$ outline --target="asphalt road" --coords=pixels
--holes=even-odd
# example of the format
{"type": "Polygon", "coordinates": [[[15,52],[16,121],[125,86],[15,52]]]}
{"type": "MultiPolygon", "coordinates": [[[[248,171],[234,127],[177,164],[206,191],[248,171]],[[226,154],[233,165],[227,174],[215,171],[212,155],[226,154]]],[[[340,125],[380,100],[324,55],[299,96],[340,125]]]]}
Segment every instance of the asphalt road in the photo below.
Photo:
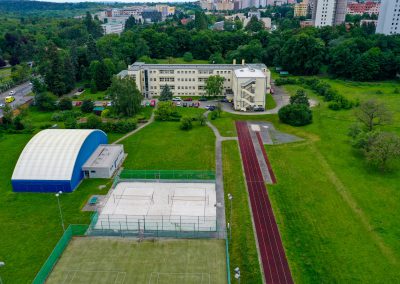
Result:
{"type": "MultiPolygon", "coordinates": [[[[5,92],[0,94],[0,103],[3,104],[5,103],[5,97],[8,96],[11,91],[15,91],[14,92],[13,96],[15,97],[15,101],[10,104],[9,105],[13,108],[15,108],[22,104],[23,104],[32,99],[32,96],[28,96],[28,94],[32,92],[32,87],[29,82],[25,83],[17,86],[5,92]]],[[[4,116],[3,115],[3,112],[0,108],[0,117],[4,116]]]]}

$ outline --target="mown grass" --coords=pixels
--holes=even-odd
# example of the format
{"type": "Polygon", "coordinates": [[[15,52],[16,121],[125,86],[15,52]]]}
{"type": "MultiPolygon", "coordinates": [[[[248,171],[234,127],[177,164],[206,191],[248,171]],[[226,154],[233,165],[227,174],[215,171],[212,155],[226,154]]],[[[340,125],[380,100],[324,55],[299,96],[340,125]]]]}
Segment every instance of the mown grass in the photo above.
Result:
{"type": "Polygon", "coordinates": [[[124,146],[125,151],[128,155],[123,166],[127,169],[179,170],[212,170],[215,168],[214,151],[214,144],[215,140],[214,135],[208,127],[204,126],[199,126],[196,121],[192,130],[186,131],[180,130],[178,122],[160,122],[156,121],[132,136],[121,142],[124,146]]]}
{"type": "Polygon", "coordinates": [[[230,255],[231,279],[233,284],[235,280],[232,268],[240,267],[243,283],[262,283],[260,268],[254,234],[250,210],[248,201],[247,192],[242,171],[242,164],[237,142],[235,141],[226,141],[222,143],[223,159],[224,189],[226,204],[226,222],[231,222],[232,236],[229,249],[230,255]],[[230,204],[227,197],[228,193],[232,194],[232,220],[230,217],[230,204]]]}
{"type": "MultiPolygon", "coordinates": [[[[53,194],[12,193],[11,176],[15,165],[21,151],[32,136],[28,134],[8,134],[0,138],[0,148],[2,152],[0,162],[0,234],[1,238],[0,253],[0,259],[7,264],[1,268],[1,277],[5,283],[27,283],[31,281],[49,255],[62,234],[62,229],[56,199],[53,194]]],[[[74,193],[62,195],[60,199],[66,225],[88,223],[90,219],[90,213],[79,211],[91,194],[105,194],[107,189],[99,190],[98,185],[107,184],[109,180],[85,180],[74,193]]]]}
{"type": "Polygon", "coordinates": [[[265,109],[267,110],[274,109],[277,105],[271,94],[266,94],[266,100],[265,109]]]}
{"type": "Polygon", "coordinates": [[[93,101],[104,100],[104,98],[106,95],[106,91],[99,91],[93,94],[90,88],[87,89],[85,89],[80,95],[74,96],[73,95],[72,99],[78,101],[87,100],[89,99],[93,101]]]}

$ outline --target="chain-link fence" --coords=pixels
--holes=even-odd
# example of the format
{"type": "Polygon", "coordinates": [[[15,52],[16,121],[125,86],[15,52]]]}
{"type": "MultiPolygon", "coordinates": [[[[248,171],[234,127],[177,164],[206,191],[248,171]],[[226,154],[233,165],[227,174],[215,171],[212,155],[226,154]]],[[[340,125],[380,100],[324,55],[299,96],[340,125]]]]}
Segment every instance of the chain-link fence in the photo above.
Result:
{"type": "Polygon", "coordinates": [[[189,180],[196,181],[211,180],[209,181],[215,180],[215,173],[212,171],[198,171],[192,170],[194,171],[184,170],[131,170],[125,169],[121,171],[118,177],[119,180],[178,180],[189,180]]]}
{"type": "Polygon", "coordinates": [[[61,238],[58,242],[50,255],[38,273],[33,281],[33,284],[40,284],[44,283],[59,259],[66,247],[67,247],[73,236],[83,236],[87,230],[89,226],[87,225],[69,225],[65,231],[61,238]]]}

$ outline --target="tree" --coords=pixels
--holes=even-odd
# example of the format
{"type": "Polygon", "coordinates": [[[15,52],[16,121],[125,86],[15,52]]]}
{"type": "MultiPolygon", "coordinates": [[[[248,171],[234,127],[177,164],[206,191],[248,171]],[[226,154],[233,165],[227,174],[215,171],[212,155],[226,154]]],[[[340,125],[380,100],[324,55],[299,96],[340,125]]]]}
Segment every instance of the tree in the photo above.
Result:
{"type": "Polygon", "coordinates": [[[368,150],[365,154],[367,161],[372,165],[376,166],[383,171],[387,170],[391,162],[400,158],[400,137],[394,133],[384,132],[379,132],[375,137],[370,146],[368,150]]]}
{"type": "Polygon", "coordinates": [[[110,96],[112,100],[113,106],[115,108],[116,112],[125,116],[132,117],[140,111],[141,106],[141,102],[143,98],[139,90],[137,89],[135,80],[131,77],[127,76],[123,78],[114,76],[112,80],[111,86],[108,88],[107,92],[110,96]]]}
{"type": "Polygon", "coordinates": [[[58,104],[58,108],[63,111],[66,110],[72,110],[72,100],[68,97],[64,97],[62,98],[61,98],[58,104]]]}
{"type": "Polygon", "coordinates": [[[2,67],[6,66],[6,64],[5,60],[1,57],[0,58],[0,67],[2,67]]]}
{"type": "Polygon", "coordinates": [[[308,106],[303,104],[290,104],[283,107],[278,111],[278,115],[281,122],[294,126],[303,126],[312,123],[312,113],[308,106]]]}
{"type": "Polygon", "coordinates": [[[81,111],[84,113],[90,113],[92,112],[94,108],[94,104],[92,100],[88,99],[84,100],[83,101],[81,107],[81,111]]]}
{"type": "Polygon", "coordinates": [[[209,63],[212,64],[224,64],[225,62],[225,61],[221,53],[219,52],[215,52],[217,53],[212,54],[209,59],[209,63]]]}
{"type": "Polygon", "coordinates": [[[132,15],[126,20],[125,25],[125,31],[132,29],[136,24],[136,20],[132,15]]]}
{"type": "Polygon", "coordinates": [[[101,128],[102,124],[102,121],[100,117],[96,115],[92,114],[90,115],[89,115],[87,119],[86,126],[89,129],[97,129],[101,128]]]}
{"type": "Polygon", "coordinates": [[[192,62],[193,60],[193,56],[191,52],[185,52],[183,56],[183,60],[186,62],[192,62]]]}
{"type": "Polygon", "coordinates": [[[44,92],[40,93],[36,93],[35,96],[35,105],[40,109],[38,110],[46,111],[50,111],[56,109],[56,97],[50,93],[48,92],[44,92]]]}
{"type": "Polygon", "coordinates": [[[206,116],[202,113],[199,113],[197,119],[201,126],[207,125],[206,124],[207,120],[206,116]]]}
{"type": "Polygon", "coordinates": [[[170,87],[166,84],[161,92],[160,96],[159,101],[168,101],[172,100],[173,94],[170,89],[170,87]]]}
{"type": "Polygon", "coordinates": [[[204,30],[208,28],[207,17],[203,11],[196,11],[195,14],[195,18],[194,25],[197,31],[198,30],[204,30]]]}
{"type": "Polygon", "coordinates": [[[88,61],[91,62],[95,60],[100,60],[100,57],[95,40],[94,39],[90,34],[87,39],[86,46],[86,56],[88,61]]]}
{"type": "Polygon", "coordinates": [[[103,60],[99,61],[95,60],[96,61],[92,61],[89,67],[90,72],[92,80],[94,81],[97,90],[102,91],[106,90],[110,85],[111,83],[112,72],[109,67],[103,60]]]}
{"type": "Polygon", "coordinates": [[[357,118],[365,127],[368,131],[372,131],[375,126],[382,125],[392,122],[392,115],[391,113],[384,104],[373,99],[362,102],[358,108],[355,113],[357,118]]]}
{"type": "Polygon", "coordinates": [[[250,20],[248,24],[246,25],[245,30],[247,31],[256,32],[260,31],[264,29],[264,23],[261,21],[255,16],[253,16],[250,20]]]}
{"type": "Polygon", "coordinates": [[[290,104],[303,104],[307,106],[310,106],[308,98],[304,89],[298,89],[295,95],[290,97],[290,104]]]}
{"type": "Polygon", "coordinates": [[[30,70],[28,66],[25,64],[21,65],[17,65],[13,66],[11,73],[11,77],[13,81],[17,84],[21,83],[26,80],[27,80],[30,74],[30,70]]]}
{"type": "Polygon", "coordinates": [[[221,95],[222,95],[224,79],[224,77],[218,75],[214,75],[207,78],[205,88],[208,96],[215,97],[221,95]]]}
{"type": "Polygon", "coordinates": [[[280,51],[281,55],[281,64],[283,68],[292,73],[298,75],[313,75],[318,73],[322,65],[324,58],[324,43],[322,40],[306,34],[302,33],[291,37],[286,42],[280,51]]]}

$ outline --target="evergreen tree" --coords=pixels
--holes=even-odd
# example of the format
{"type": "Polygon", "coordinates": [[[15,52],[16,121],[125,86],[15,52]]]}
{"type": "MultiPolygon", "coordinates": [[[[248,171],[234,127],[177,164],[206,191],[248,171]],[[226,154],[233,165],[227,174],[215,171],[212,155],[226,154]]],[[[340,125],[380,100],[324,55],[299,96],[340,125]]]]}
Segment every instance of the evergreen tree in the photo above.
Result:
{"type": "Polygon", "coordinates": [[[196,11],[195,14],[195,18],[194,25],[197,30],[204,30],[208,28],[207,17],[203,11],[196,11]]]}
{"type": "Polygon", "coordinates": [[[167,101],[172,100],[173,95],[171,91],[169,86],[166,84],[163,89],[160,95],[159,101],[167,101]]]}
{"type": "Polygon", "coordinates": [[[125,31],[126,31],[132,28],[136,25],[136,20],[132,15],[126,20],[125,25],[125,31]]]}
{"type": "Polygon", "coordinates": [[[87,48],[86,52],[86,56],[88,61],[91,62],[94,60],[100,60],[100,56],[97,48],[96,43],[93,37],[94,36],[89,35],[86,44],[87,48]]]}

